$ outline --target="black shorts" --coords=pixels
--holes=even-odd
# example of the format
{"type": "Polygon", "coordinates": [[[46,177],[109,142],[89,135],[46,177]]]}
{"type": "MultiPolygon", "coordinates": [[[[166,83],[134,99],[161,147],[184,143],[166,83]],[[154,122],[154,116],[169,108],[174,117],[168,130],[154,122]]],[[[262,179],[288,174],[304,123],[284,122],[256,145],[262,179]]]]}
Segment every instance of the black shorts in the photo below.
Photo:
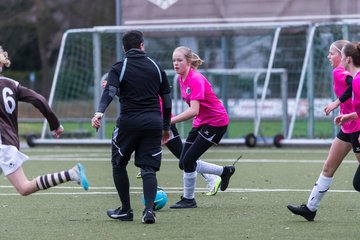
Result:
{"type": "Polygon", "coordinates": [[[120,165],[118,164],[126,165],[130,159],[133,152],[135,152],[135,165],[138,167],[144,166],[148,166],[152,167],[157,171],[160,169],[162,152],[161,139],[162,141],[162,130],[146,129],[123,129],[115,128],[113,133],[112,144],[112,162],[113,166],[120,165]]]}
{"type": "Polygon", "coordinates": [[[206,124],[200,127],[194,128],[192,128],[187,137],[186,142],[194,142],[198,135],[200,135],[205,139],[210,142],[214,144],[218,144],[224,135],[227,129],[227,125],[225,126],[217,127],[211,126],[206,124]]]}
{"type": "Polygon", "coordinates": [[[355,132],[351,133],[344,133],[341,129],[337,135],[337,138],[345,142],[351,143],[352,144],[353,152],[356,153],[360,153],[360,145],[358,140],[360,132],[360,131],[355,132]]]}

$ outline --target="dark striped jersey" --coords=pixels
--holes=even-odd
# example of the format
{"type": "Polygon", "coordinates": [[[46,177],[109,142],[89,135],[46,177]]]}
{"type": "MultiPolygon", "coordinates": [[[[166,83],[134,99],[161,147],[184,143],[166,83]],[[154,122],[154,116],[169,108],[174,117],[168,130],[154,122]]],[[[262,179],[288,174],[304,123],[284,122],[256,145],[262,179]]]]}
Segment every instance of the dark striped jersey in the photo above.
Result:
{"type": "Polygon", "coordinates": [[[32,90],[22,86],[16,81],[12,79],[0,76],[0,95],[1,93],[0,102],[0,136],[1,134],[0,144],[5,145],[11,145],[17,147],[19,150],[18,122],[18,102],[25,102],[30,103],[38,109],[44,116],[48,120],[49,124],[51,130],[56,130],[60,125],[59,120],[51,109],[46,100],[43,96],[39,94],[32,90]]]}

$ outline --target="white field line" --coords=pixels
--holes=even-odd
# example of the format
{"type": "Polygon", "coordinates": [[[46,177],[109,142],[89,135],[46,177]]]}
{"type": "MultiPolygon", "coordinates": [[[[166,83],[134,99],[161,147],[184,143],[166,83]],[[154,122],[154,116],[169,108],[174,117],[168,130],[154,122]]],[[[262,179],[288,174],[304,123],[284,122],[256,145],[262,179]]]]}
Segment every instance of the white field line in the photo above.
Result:
{"type": "MultiPolygon", "coordinates": [[[[74,152],[83,153],[102,153],[111,154],[111,149],[109,145],[109,148],[65,148],[67,147],[61,148],[52,147],[36,148],[25,148],[20,150],[26,154],[29,153],[35,153],[39,152],[44,153],[49,153],[60,152],[63,154],[74,152]]],[[[286,149],[286,148],[279,150],[280,149],[257,148],[256,151],[258,153],[274,153],[278,152],[285,153],[309,153],[309,149],[286,149]]],[[[207,149],[207,153],[213,153],[211,152],[222,153],[232,153],[236,152],[241,153],[253,153],[255,149],[239,148],[240,149],[234,148],[220,148],[215,147],[208,150],[207,149]]],[[[329,149],[327,148],[320,148],[316,149],[311,149],[311,153],[328,153],[329,149]]],[[[163,152],[165,154],[171,154],[170,150],[164,149],[163,152]]]]}
{"type": "MultiPolygon", "coordinates": [[[[71,156],[67,157],[45,156],[31,156],[29,160],[32,161],[76,161],[89,162],[93,161],[106,162],[111,162],[110,157],[108,158],[101,158],[77,157],[73,157],[71,156]]],[[[318,160],[300,159],[296,160],[292,159],[241,159],[238,163],[274,163],[292,163],[296,164],[301,163],[311,163],[315,164],[324,163],[325,159],[323,160],[318,160]]],[[[235,159],[221,159],[215,158],[217,159],[206,158],[206,162],[216,162],[233,163],[235,159]]],[[[162,161],[165,162],[177,162],[178,160],[174,158],[163,158],[162,161]]],[[[355,160],[345,160],[341,163],[357,163],[357,161],[355,160]]]]}
{"type": "MultiPolygon", "coordinates": [[[[113,187],[90,187],[90,191],[70,192],[58,192],[48,191],[38,192],[32,195],[112,195],[117,193],[113,187]],[[112,189],[114,191],[108,191],[112,189]]],[[[310,192],[310,189],[263,189],[241,188],[229,188],[224,192],[219,192],[220,194],[229,193],[268,193],[273,192],[277,193],[286,192],[310,192]]],[[[183,192],[181,187],[167,187],[163,189],[165,189],[167,193],[176,193],[181,194],[183,192]]],[[[142,194],[142,187],[133,187],[129,190],[131,194],[142,194]]],[[[327,192],[340,193],[359,193],[354,190],[334,190],[334,189],[327,192]]],[[[80,187],[64,187],[58,186],[54,188],[55,189],[78,190],[83,189],[80,187]]],[[[21,196],[17,193],[0,193],[0,196],[21,196]]],[[[206,192],[209,190],[206,188],[196,188],[196,192],[200,193],[202,192],[206,192]]],[[[0,188],[14,188],[11,186],[0,186],[0,188]]]]}

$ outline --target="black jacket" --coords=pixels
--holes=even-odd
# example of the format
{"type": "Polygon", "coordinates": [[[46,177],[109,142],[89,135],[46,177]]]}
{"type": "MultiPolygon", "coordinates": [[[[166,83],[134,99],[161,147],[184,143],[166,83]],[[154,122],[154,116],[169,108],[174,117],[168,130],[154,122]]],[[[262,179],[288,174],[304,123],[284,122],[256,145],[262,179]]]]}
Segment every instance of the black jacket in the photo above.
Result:
{"type": "Polygon", "coordinates": [[[138,49],[130,49],[125,55],[125,59],[114,64],[108,74],[108,81],[101,98],[98,110],[98,112],[104,113],[107,107],[113,99],[115,89],[119,99],[121,108],[119,120],[118,121],[119,127],[155,129],[161,128],[168,131],[171,114],[171,107],[170,88],[166,74],[158,64],[153,60],[146,56],[145,52],[138,49]],[[159,97],[162,97],[163,107],[163,119],[161,115],[159,97]]]}

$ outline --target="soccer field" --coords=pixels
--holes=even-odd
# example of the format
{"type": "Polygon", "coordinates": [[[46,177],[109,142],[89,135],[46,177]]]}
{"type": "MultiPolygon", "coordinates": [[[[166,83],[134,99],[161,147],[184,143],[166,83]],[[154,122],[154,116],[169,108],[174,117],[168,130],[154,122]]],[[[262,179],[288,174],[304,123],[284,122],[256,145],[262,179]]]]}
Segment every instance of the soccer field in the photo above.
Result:
{"type": "Polygon", "coordinates": [[[290,149],[231,147],[213,147],[201,159],[223,165],[231,164],[242,153],[242,158],[236,165],[237,169],[226,192],[220,192],[215,196],[205,196],[206,183],[198,176],[196,198],[199,207],[195,209],[169,209],[169,205],[178,201],[182,193],[182,173],[178,168],[177,160],[165,149],[162,166],[158,176],[159,185],[164,188],[168,196],[168,204],[157,213],[157,223],[153,225],[140,224],[143,207],[141,202],[142,182],[135,177],[138,171],[131,160],[128,169],[131,185],[131,198],[134,215],[134,222],[122,222],[110,219],[106,215],[106,209],[120,206],[112,180],[109,147],[82,147],[78,148],[60,147],[39,147],[21,149],[31,159],[23,165],[29,178],[39,175],[72,167],[78,161],[84,163],[91,188],[86,192],[73,183],[69,183],[26,197],[20,197],[10,185],[3,175],[0,184],[1,239],[104,239],[108,240],[115,239],[246,239],[358,239],[360,231],[358,224],[360,220],[360,195],[352,189],[352,178],[357,166],[354,155],[350,153],[336,174],[333,186],[323,200],[314,222],[308,222],[301,217],[292,215],[286,208],[288,203],[300,204],[306,202],[311,189],[319,174],[328,149],[290,149]]]}

